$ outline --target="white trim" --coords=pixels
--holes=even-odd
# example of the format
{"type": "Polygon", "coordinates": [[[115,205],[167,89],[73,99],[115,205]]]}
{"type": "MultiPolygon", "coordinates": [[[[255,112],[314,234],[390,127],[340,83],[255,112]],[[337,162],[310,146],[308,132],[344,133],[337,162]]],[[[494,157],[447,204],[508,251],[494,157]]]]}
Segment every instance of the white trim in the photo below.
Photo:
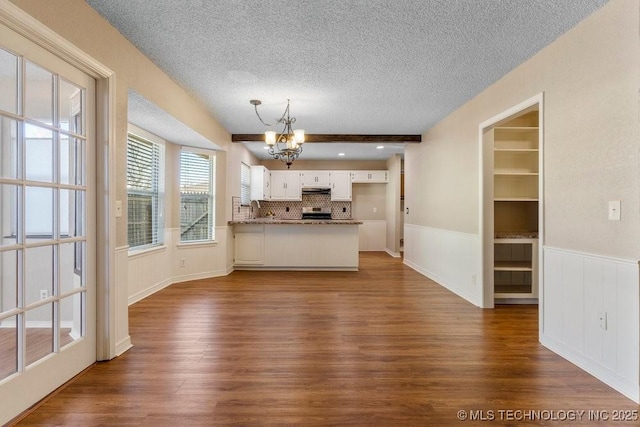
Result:
{"type": "Polygon", "coordinates": [[[131,340],[131,338],[128,334],[126,337],[116,343],[115,350],[115,355],[116,357],[121,355],[133,347],[131,340]]]}
{"type": "Polygon", "coordinates": [[[158,283],[135,294],[128,297],[128,305],[131,305],[142,300],[147,297],[173,284],[174,283],[171,278],[162,281],[158,283]]]}
{"type": "Polygon", "coordinates": [[[585,371],[635,402],[640,404],[640,396],[638,384],[634,384],[627,379],[618,375],[614,372],[597,363],[594,362],[583,355],[549,336],[542,334],[540,336],[540,342],[543,346],[567,360],[581,369],[585,371]]]}
{"type": "Polygon", "coordinates": [[[145,247],[141,249],[134,249],[136,248],[131,249],[127,245],[128,251],[128,256],[131,260],[141,256],[145,256],[157,252],[161,252],[166,250],[167,246],[164,244],[159,244],[154,246],[149,247],[145,247]]]}
{"type": "Polygon", "coordinates": [[[596,254],[582,252],[574,250],[555,247],[549,246],[544,246],[542,251],[550,252],[554,252],[575,255],[584,258],[596,259],[598,260],[617,263],[623,264],[634,267],[639,265],[640,261],[619,258],[596,254]]]}
{"type": "Polygon", "coordinates": [[[94,77],[103,78],[107,78],[113,76],[114,72],[56,33],[52,30],[8,0],[0,0],[0,22],[62,59],[94,77]]]}
{"type": "Polygon", "coordinates": [[[385,251],[386,253],[395,258],[399,258],[403,255],[399,252],[395,252],[391,250],[388,248],[386,248],[385,251]]]}
{"type": "Polygon", "coordinates": [[[200,148],[190,146],[186,146],[182,145],[181,147],[180,145],[180,151],[184,151],[208,156],[213,156],[215,157],[217,152],[214,150],[212,150],[200,148]]]}
{"type": "Polygon", "coordinates": [[[202,240],[204,241],[182,242],[176,243],[175,246],[180,249],[198,248],[205,247],[214,247],[218,245],[218,242],[215,240],[202,240]]]}
{"type": "MultiPolygon", "coordinates": [[[[538,255],[538,272],[539,306],[543,307],[544,301],[542,291],[542,285],[544,269],[542,258],[542,249],[544,242],[544,168],[544,92],[540,92],[534,96],[480,123],[478,129],[479,187],[479,233],[481,245],[480,261],[482,266],[481,274],[484,280],[485,274],[485,236],[484,223],[485,219],[484,210],[485,206],[484,181],[484,134],[485,130],[512,116],[537,104],[539,113],[538,135],[539,143],[538,165],[539,169],[538,196],[538,236],[539,240],[538,255]]],[[[490,281],[482,280],[483,284],[482,295],[482,308],[494,308],[494,291],[490,281]]],[[[540,330],[543,325],[539,324],[540,330]]]]}
{"type": "Polygon", "coordinates": [[[228,271],[227,272],[227,268],[222,270],[217,270],[205,272],[184,275],[178,276],[173,277],[172,282],[167,286],[183,282],[194,280],[199,280],[225,276],[234,270],[228,271]]]}
{"type": "Polygon", "coordinates": [[[160,145],[166,148],[167,141],[164,139],[154,134],[131,123],[127,123],[127,131],[128,135],[132,135],[132,136],[141,140],[146,141],[160,145]]]}

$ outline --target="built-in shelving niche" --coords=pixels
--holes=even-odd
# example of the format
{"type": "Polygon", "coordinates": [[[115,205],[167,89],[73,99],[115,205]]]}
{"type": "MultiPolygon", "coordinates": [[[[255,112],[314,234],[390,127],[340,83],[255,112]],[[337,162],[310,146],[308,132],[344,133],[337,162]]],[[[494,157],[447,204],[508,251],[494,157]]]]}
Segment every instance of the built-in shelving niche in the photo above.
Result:
{"type": "Polygon", "coordinates": [[[536,303],[538,296],[538,252],[540,192],[540,128],[539,109],[537,103],[502,120],[485,130],[483,139],[484,149],[484,179],[489,181],[484,188],[484,207],[489,227],[485,224],[485,239],[492,239],[483,246],[491,249],[491,263],[484,262],[485,267],[492,270],[483,276],[491,281],[495,303],[536,303]]]}

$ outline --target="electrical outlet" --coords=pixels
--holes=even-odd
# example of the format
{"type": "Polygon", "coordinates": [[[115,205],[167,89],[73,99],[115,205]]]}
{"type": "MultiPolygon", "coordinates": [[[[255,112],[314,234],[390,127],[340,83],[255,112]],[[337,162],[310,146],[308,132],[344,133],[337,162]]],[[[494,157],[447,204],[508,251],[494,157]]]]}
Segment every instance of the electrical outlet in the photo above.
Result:
{"type": "Polygon", "coordinates": [[[607,329],[607,312],[605,311],[601,311],[598,313],[599,319],[599,326],[601,329],[606,331],[607,329]]]}
{"type": "Polygon", "coordinates": [[[472,276],[472,285],[475,286],[477,285],[477,279],[475,274],[473,275],[472,276]]]}
{"type": "Polygon", "coordinates": [[[40,299],[43,300],[48,298],[49,296],[49,291],[45,289],[44,290],[40,290],[40,299]]]}
{"type": "Polygon", "coordinates": [[[186,262],[185,259],[180,259],[180,267],[184,267],[186,266],[186,262]]]}

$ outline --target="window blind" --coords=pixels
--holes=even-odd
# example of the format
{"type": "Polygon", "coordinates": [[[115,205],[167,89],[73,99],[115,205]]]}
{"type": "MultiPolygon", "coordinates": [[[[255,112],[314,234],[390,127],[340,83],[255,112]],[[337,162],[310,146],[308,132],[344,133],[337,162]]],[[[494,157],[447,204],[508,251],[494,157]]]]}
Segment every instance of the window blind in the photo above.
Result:
{"type": "Polygon", "coordinates": [[[181,229],[181,241],[185,242],[209,240],[214,240],[215,208],[215,156],[182,149],[180,156],[180,183],[181,205],[180,223],[181,229]]]}
{"type": "Polygon", "coordinates": [[[128,243],[130,248],[138,248],[157,244],[161,242],[160,233],[162,228],[161,219],[161,209],[162,195],[160,191],[161,169],[161,145],[129,135],[127,147],[127,183],[128,205],[128,243]]]}

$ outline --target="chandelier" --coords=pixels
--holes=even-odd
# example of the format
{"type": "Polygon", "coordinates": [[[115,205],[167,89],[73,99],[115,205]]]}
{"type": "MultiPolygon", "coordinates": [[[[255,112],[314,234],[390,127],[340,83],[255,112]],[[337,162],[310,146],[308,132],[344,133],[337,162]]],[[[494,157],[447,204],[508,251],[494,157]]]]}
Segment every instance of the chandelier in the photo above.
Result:
{"type": "Polygon", "coordinates": [[[265,141],[268,147],[268,153],[275,159],[280,160],[287,165],[287,170],[298,157],[302,152],[302,145],[304,142],[304,130],[300,129],[293,129],[292,126],[296,119],[290,117],[290,108],[289,104],[290,100],[288,99],[286,108],[281,118],[272,124],[265,123],[258,112],[257,106],[262,104],[260,100],[250,100],[250,104],[254,106],[256,114],[262,123],[266,126],[273,126],[279,123],[284,125],[282,132],[278,135],[273,131],[265,131],[265,141]]]}

